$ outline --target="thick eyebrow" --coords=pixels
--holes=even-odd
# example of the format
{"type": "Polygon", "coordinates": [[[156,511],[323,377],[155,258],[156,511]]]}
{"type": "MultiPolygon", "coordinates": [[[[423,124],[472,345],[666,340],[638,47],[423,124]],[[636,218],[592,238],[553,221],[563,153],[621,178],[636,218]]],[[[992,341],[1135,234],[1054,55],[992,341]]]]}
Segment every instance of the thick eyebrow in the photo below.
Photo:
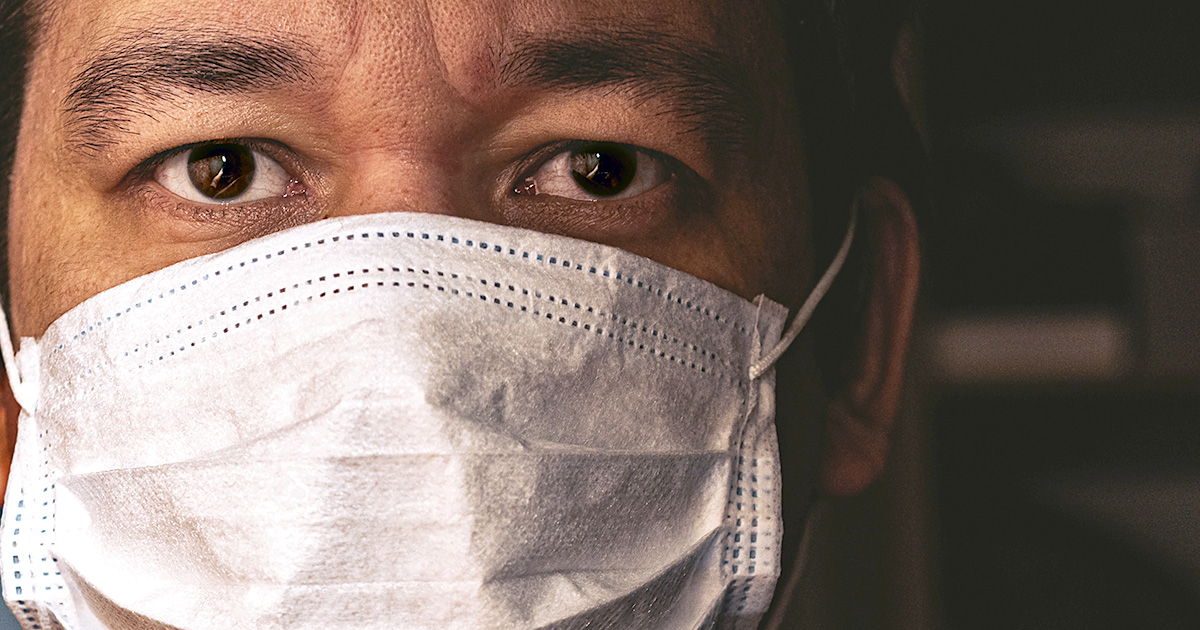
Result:
{"type": "MultiPolygon", "coordinates": [[[[101,47],[74,77],[62,104],[68,148],[94,155],[112,144],[137,116],[154,119],[160,104],[190,93],[225,94],[261,93],[313,80],[316,55],[313,47],[298,39],[244,30],[234,32],[213,28],[150,27],[122,32],[101,47]]],[[[722,52],[673,35],[625,30],[601,29],[581,33],[525,34],[508,41],[499,63],[499,85],[544,91],[586,91],[619,88],[639,99],[666,104],[665,113],[682,122],[686,131],[702,133],[710,143],[720,143],[736,150],[747,142],[752,124],[752,90],[739,66],[722,52]]]]}
{"type": "Polygon", "coordinates": [[[64,122],[68,147],[90,153],[98,152],[114,142],[118,134],[128,131],[128,124],[137,116],[155,117],[156,105],[189,93],[229,94],[262,92],[312,80],[315,55],[312,47],[297,39],[243,30],[236,33],[214,29],[153,27],[123,32],[112,38],[88,59],[81,71],[74,77],[63,100],[64,122]]]}
{"type": "Polygon", "coordinates": [[[638,100],[663,102],[667,108],[664,114],[673,116],[683,123],[686,131],[702,133],[708,141],[732,145],[725,148],[740,149],[749,141],[754,115],[754,91],[743,66],[726,53],[684,38],[663,33],[614,29],[610,27],[581,33],[573,32],[550,34],[527,33],[511,40],[501,56],[499,82],[503,85],[554,91],[587,91],[601,89],[617,89],[626,91],[638,100]]]}

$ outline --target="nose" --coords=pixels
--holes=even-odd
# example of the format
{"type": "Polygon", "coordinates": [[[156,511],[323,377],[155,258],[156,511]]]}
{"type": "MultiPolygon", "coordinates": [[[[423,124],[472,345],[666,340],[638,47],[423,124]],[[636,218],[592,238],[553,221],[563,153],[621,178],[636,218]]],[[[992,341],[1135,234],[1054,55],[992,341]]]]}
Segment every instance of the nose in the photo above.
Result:
{"type": "Polygon", "coordinates": [[[492,220],[488,213],[486,199],[479,198],[483,176],[464,166],[464,153],[470,152],[468,148],[432,139],[415,139],[407,143],[421,146],[396,147],[390,146],[355,151],[349,154],[344,183],[333,195],[328,206],[330,217],[387,212],[411,212],[450,215],[479,220],[492,220]]]}
{"type": "Polygon", "coordinates": [[[395,0],[388,2],[366,2],[358,15],[352,44],[345,45],[336,84],[325,111],[329,139],[335,139],[340,170],[329,180],[338,184],[327,205],[329,216],[399,211],[445,214],[490,221],[486,208],[497,183],[486,181],[489,172],[478,158],[480,146],[502,117],[496,104],[495,68],[486,62],[494,57],[496,18],[485,11],[449,12],[442,2],[423,0],[395,0]]]}

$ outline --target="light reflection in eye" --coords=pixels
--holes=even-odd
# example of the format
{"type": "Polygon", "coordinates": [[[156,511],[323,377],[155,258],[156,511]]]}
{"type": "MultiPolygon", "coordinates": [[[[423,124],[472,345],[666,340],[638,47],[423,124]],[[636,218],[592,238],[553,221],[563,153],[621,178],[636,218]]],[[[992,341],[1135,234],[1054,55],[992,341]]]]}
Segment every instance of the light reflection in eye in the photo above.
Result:
{"type": "Polygon", "coordinates": [[[522,178],[513,189],[515,195],[548,195],[582,201],[595,201],[624,199],[636,196],[653,189],[670,179],[670,172],[661,158],[636,147],[614,143],[593,142],[558,153],[539,165],[533,173],[522,178]]]}
{"type": "Polygon", "coordinates": [[[189,201],[204,204],[236,204],[271,198],[279,198],[303,193],[303,187],[287,173],[285,169],[274,160],[244,144],[233,142],[204,143],[189,149],[182,149],[165,160],[156,170],[155,179],[167,190],[189,201]]]}

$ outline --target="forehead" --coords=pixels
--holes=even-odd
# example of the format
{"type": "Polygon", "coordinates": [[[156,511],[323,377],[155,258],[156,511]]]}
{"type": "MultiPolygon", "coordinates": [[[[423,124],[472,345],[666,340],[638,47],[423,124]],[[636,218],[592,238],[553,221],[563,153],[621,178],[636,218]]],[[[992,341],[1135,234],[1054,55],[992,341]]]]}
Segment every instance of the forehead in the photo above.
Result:
{"type": "Polygon", "coordinates": [[[747,142],[768,141],[760,124],[764,109],[777,108],[785,56],[770,4],[754,0],[242,0],[70,0],[47,11],[46,36],[32,66],[31,87],[50,97],[43,102],[65,110],[57,123],[69,149],[96,147],[91,135],[108,135],[161,96],[184,89],[195,99],[186,123],[212,115],[210,100],[199,98],[229,84],[228,77],[209,80],[214,73],[246,77],[238,92],[276,92],[275,108],[324,114],[326,129],[312,135],[393,149],[480,136],[545,95],[556,116],[583,120],[561,106],[561,95],[581,87],[593,97],[574,99],[586,119],[628,120],[628,109],[657,110],[663,126],[642,125],[642,130],[664,138],[699,128],[711,144],[745,147],[747,142]],[[188,73],[197,79],[192,89],[183,88],[188,73]],[[261,66],[250,71],[238,59],[261,66]]]}
{"type": "Polygon", "coordinates": [[[70,63],[86,56],[95,46],[146,28],[194,31],[260,32],[295,37],[312,45],[320,62],[339,71],[352,73],[359,62],[378,72],[395,71],[398,76],[419,76],[430,67],[414,63],[416,57],[433,64],[447,81],[466,94],[489,87],[496,65],[512,42],[531,34],[585,32],[647,32],[681,38],[699,45],[723,49],[742,58],[760,43],[771,20],[765,20],[766,6],[757,0],[449,0],[95,0],[72,0],[54,3],[47,11],[46,42],[54,60],[70,63]],[[388,65],[395,52],[405,53],[402,67],[388,65]]]}

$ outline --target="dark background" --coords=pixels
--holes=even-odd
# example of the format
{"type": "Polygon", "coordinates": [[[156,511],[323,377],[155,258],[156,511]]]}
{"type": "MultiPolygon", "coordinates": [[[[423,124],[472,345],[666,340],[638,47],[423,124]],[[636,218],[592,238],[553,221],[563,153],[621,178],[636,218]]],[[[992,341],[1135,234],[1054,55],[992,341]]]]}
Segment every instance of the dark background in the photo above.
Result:
{"type": "Polygon", "coordinates": [[[814,626],[837,628],[1033,629],[1200,628],[1200,242],[1200,6],[1176,0],[1116,4],[1079,0],[928,0],[920,24],[924,45],[927,128],[936,182],[933,220],[926,222],[924,303],[910,381],[913,388],[887,479],[863,497],[833,503],[831,538],[824,567],[836,600],[831,610],[815,613],[814,626]]]}

